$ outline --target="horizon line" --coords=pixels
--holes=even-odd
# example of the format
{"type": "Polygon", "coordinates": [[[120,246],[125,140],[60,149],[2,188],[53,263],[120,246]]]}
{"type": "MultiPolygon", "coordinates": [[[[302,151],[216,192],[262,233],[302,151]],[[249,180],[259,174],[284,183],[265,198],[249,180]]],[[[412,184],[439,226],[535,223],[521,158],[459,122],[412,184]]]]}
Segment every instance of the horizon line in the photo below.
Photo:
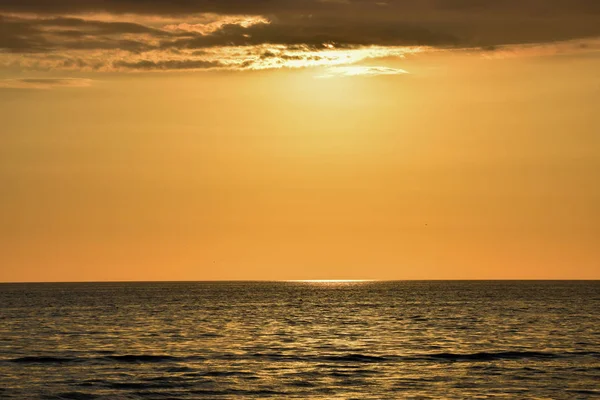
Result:
{"type": "Polygon", "coordinates": [[[81,284],[86,283],[90,284],[99,283],[245,283],[258,283],[262,282],[267,283],[364,283],[387,282],[482,282],[521,282],[525,281],[536,282],[595,282],[600,281],[600,278],[589,279],[583,278],[490,278],[492,279],[480,278],[467,279],[461,278],[452,278],[448,279],[225,279],[203,280],[116,280],[62,281],[0,281],[0,285],[3,284],[81,284]]]}

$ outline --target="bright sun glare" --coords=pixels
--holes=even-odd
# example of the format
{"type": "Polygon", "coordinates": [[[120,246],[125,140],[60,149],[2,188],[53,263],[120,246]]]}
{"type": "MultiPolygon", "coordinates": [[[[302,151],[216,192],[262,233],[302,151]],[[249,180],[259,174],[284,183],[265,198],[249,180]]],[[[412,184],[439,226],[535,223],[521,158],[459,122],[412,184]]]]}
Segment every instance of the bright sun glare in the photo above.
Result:
{"type": "Polygon", "coordinates": [[[374,280],[363,279],[353,280],[340,279],[340,280],[333,279],[329,280],[325,279],[318,279],[314,280],[290,280],[287,282],[309,283],[329,284],[344,283],[354,283],[373,282],[374,280]]]}

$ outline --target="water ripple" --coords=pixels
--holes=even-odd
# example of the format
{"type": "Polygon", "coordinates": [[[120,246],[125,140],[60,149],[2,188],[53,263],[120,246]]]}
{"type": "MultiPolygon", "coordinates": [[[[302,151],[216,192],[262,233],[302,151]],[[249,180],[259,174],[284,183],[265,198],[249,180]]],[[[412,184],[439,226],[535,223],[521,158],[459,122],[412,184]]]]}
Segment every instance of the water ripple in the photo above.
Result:
{"type": "Polygon", "coordinates": [[[313,399],[349,398],[364,399],[399,398],[480,398],[484,397],[569,399],[599,396],[597,384],[600,379],[600,344],[597,333],[600,322],[600,282],[377,282],[330,285],[310,283],[228,283],[163,283],[0,285],[0,399],[187,400],[201,397],[231,399],[290,398],[313,399]]]}

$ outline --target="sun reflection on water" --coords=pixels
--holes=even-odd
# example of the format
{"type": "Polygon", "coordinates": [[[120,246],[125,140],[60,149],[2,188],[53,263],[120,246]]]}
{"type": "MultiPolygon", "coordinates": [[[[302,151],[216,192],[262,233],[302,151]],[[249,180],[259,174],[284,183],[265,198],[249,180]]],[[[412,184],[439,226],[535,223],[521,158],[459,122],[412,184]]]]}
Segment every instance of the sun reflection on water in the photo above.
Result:
{"type": "Polygon", "coordinates": [[[376,280],[362,279],[313,279],[311,280],[288,280],[285,282],[297,283],[301,283],[319,285],[340,285],[357,284],[361,284],[373,282],[377,282],[376,280]]]}

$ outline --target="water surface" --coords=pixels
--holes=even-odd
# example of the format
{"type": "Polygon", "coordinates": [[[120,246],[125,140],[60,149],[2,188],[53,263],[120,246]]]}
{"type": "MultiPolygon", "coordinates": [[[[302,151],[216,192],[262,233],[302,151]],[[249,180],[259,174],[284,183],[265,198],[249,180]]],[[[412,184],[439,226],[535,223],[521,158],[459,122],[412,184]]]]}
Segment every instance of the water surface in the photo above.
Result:
{"type": "Polygon", "coordinates": [[[181,399],[214,398],[390,399],[399,398],[589,398],[600,395],[600,282],[435,282],[287,282],[0,284],[0,399],[181,399]]]}

